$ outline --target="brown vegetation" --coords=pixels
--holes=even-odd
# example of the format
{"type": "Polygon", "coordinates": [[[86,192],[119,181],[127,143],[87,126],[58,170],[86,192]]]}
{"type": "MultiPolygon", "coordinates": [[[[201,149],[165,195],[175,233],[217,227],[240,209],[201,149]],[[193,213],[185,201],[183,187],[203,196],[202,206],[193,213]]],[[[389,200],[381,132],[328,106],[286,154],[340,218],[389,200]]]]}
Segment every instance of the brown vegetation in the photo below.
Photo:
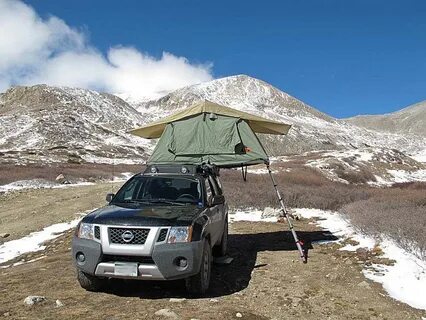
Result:
{"type": "Polygon", "coordinates": [[[109,180],[114,176],[118,175],[123,172],[139,172],[143,169],[142,165],[119,165],[97,164],[87,163],[83,164],[65,163],[66,164],[52,163],[54,164],[42,165],[20,165],[6,164],[0,165],[0,185],[2,185],[21,180],[42,179],[54,181],[58,175],[63,174],[70,182],[82,180],[92,181],[109,180]]]}
{"type": "MultiPolygon", "coordinates": [[[[392,237],[398,244],[422,258],[426,259],[426,198],[426,183],[415,183],[397,184],[390,188],[379,188],[363,185],[345,184],[328,180],[318,172],[308,167],[293,168],[290,172],[280,172],[274,175],[286,203],[289,207],[310,208],[316,208],[343,212],[349,216],[352,223],[362,231],[374,236],[386,235],[392,237]]],[[[235,170],[222,170],[221,177],[229,204],[233,208],[255,207],[260,209],[266,206],[279,206],[268,174],[249,174],[246,183],[242,180],[241,173],[235,170]]]]}
{"type": "Polygon", "coordinates": [[[426,184],[417,183],[406,186],[402,185],[392,188],[376,190],[369,199],[357,201],[344,206],[341,211],[349,216],[352,223],[358,227],[361,231],[378,237],[382,235],[389,236],[404,248],[414,253],[422,259],[426,259],[426,184]]]}
{"type": "MultiPolygon", "coordinates": [[[[343,205],[368,198],[367,188],[330,181],[315,170],[307,167],[293,168],[290,172],[280,172],[274,175],[286,204],[290,207],[317,208],[327,210],[339,210],[343,205]]],[[[230,206],[235,208],[252,207],[263,208],[266,206],[271,206],[278,205],[277,198],[274,192],[272,184],[268,175],[264,174],[249,174],[246,183],[241,179],[241,173],[236,170],[221,170],[221,176],[230,206]]]]}

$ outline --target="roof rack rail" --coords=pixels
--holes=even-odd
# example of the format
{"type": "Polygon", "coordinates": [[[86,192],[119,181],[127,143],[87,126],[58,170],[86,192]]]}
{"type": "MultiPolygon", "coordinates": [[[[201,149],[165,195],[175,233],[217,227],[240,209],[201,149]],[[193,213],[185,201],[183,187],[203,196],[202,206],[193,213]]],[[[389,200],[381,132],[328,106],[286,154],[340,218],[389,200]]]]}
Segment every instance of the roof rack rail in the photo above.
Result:
{"type": "Polygon", "coordinates": [[[153,163],[146,166],[145,170],[144,170],[143,174],[191,174],[212,175],[219,176],[219,167],[211,164],[195,164],[173,163],[167,163],[157,164],[153,163]]]}

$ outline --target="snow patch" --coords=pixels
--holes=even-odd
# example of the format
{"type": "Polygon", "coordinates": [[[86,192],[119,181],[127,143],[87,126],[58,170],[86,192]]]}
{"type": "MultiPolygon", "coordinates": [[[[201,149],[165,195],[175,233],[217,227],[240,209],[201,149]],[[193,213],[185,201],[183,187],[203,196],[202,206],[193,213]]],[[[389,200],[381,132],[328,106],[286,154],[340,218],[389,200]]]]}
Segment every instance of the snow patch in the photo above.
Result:
{"type": "Polygon", "coordinates": [[[114,176],[112,180],[113,181],[108,181],[112,183],[117,182],[124,182],[128,180],[135,175],[135,173],[129,172],[123,172],[122,174],[121,172],[119,176],[114,176]]]}
{"type": "Polygon", "coordinates": [[[43,244],[47,241],[52,240],[60,236],[61,234],[70,229],[76,227],[81,218],[80,216],[79,218],[75,219],[70,222],[54,224],[43,229],[42,231],[34,232],[22,238],[15,240],[10,241],[3,243],[0,247],[0,264],[4,263],[26,253],[44,250],[47,247],[43,244]]]}
{"type": "Polygon", "coordinates": [[[105,157],[92,155],[93,154],[85,154],[87,155],[82,155],[81,158],[87,162],[92,163],[105,164],[109,164],[113,165],[118,164],[126,164],[130,165],[135,164],[141,164],[145,163],[145,160],[141,158],[141,159],[118,158],[105,157]]]}
{"type": "Polygon", "coordinates": [[[352,239],[359,243],[358,245],[347,245],[340,249],[342,250],[351,251],[355,251],[359,248],[363,248],[365,247],[371,249],[375,247],[376,241],[370,237],[362,235],[356,232],[354,228],[350,224],[348,220],[344,218],[344,216],[336,212],[320,210],[321,209],[303,209],[297,208],[293,210],[296,214],[308,219],[315,218],[319,218],[316,222],[320,227],[331,232],[334,235],[340,239],[336,241],[342,241],[348,238],[352,239]]]}
{"type": "Polygon", "coordinates": [[[426,147],[424,150],[417,153],[411,156],[411,158],[412,158],[417,161],[419,162],[426,163],[426,147]]]}
{"type": "Polygon", "coordinates": [[[71,184],[60,184],[41,179],[35,179],[31,180],[22,180],[13,182],[9,184],[3,185],[0,186],[0,193],[3,192],[18,191],[16,190],[30,189],[53,188],[60,188],[77,187],[81,186],[94,185],[94,183],[88,182],[82,182],[71,184]]]}
{"type": "Polygon", "coordinates": [[[238,210],[229,214],[229,219],[230,223],[238,221],[247,221],[256,222],[260,221],[265,222],[277,222],[277,217],[262,217],[262,211],[258,210],[248,210],[246,211],[238,210]]]}
{"type": "Polygon", "coordinates": [[[426,300],[424,296],[421,292],[424,292],[426,287],[426,262],[419,259],[398,246],[391,239],[385,239],[379,244],[384,253],[384,257],[395,261],[394,265],[390,266],[373,264],[372,269],[363,270],[363,274],[369,279],[382,284],[383,287],[389,294],[393,298],[408,304],[412,307],[426,310],[426,300]]]}
{"type": "Polygon", "coordinates": [[[393,181],[397,183],[411,182],[420,181],[426,181],[426,170],[422,168],[422,170],[413,171],[411,172],[403,170],[388,170],[388,173],[393,177],[393,181]]]}
{"type": "MultiPolygon", "coordinates": [[[[401,248],[390,239],[386,238],[380,242],[380,247],[384,253],[384,257],[395,261],[394,265],[390,266],[375,264],[371,268],[363,270],[363,274],[369,279],[381,283],[391,297],[409,305],[415,308],[426,310],[426,300],[421,292],[424,292],[426,285],[426,262],[419,259],[414,255],[401,248]]],[[[329,231],[340,238],[340,241],[350,238],[358,242],[358,245],[347,245],[340,249],[352,251],[364,247],[371,249],[376,245],[376,240],[371,237],[359,234],[341,214],[335,212],[325,211],[317,209],[293,209],[304,218],[319,218],[316,223],[321,227],[329,231]]]]}

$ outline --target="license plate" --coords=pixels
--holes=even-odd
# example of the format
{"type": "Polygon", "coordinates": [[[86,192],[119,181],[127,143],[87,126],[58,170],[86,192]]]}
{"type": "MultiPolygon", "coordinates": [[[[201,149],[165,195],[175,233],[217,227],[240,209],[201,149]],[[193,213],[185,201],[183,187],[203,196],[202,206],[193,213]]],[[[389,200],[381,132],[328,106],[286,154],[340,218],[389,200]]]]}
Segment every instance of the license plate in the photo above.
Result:
{"type": "Polygon", "coordinates": [[[115,265],[114,271],[114,275],[118,276],[122,276],[137,277],[138,273],[138,264],[136,263],[116,262],[115,265]]]}

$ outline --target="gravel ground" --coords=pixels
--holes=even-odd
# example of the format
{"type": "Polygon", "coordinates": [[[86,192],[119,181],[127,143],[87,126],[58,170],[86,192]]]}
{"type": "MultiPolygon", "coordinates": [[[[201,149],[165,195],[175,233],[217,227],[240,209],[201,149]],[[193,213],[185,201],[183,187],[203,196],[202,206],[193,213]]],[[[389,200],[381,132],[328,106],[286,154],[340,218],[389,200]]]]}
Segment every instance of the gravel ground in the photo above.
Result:
{"type": "MultiPolygon", "coordinates": [[[[186,295],[182,281],[166,282],[110,281],[108,290],[98,293],[88,292],[80,288],[76,280],[70,254],[71,231],[49,243],[46,250],[22,256],[11,262],[38,260],[11,267],[0,269],[0,316],[9,319],[224,319],[288,319],[292,318],[307,319],[421,319],[426,313],[409,307],[388,297],[380,286],[365,279],[361,273],[364,264],[371,264],[373,255],[339,251],[336,243],[316,245],[315,240],[331,240],[333,236],[320,230],[307,219],[295,223],[302,238],[313,241],[309,254],[309,263],[305,265],[300,262],[285,224],[258,222],[235,222],[230,226],[229,252],[234,261],[228,266],[214,266],[211,287],[206,297],[196,299],[186,295]],[[24,299],[31,295],[45,296],[46,300],[32,306],[24,306],[24,299]],[[60,300],[62,306],[57,306],[56,300],[60,300]]],[[[1,228],[8,229],[14,238],[44,226],[74,217],[74,213],[84,211],[102,204],[104,193],[111,191],[111,185],[98,185],[71,189],[33,190],[1,197],[1,228]],[[19,199],[17,213],[22,221],[18,224],[4,208],[13,208],[19,199]]]]}

